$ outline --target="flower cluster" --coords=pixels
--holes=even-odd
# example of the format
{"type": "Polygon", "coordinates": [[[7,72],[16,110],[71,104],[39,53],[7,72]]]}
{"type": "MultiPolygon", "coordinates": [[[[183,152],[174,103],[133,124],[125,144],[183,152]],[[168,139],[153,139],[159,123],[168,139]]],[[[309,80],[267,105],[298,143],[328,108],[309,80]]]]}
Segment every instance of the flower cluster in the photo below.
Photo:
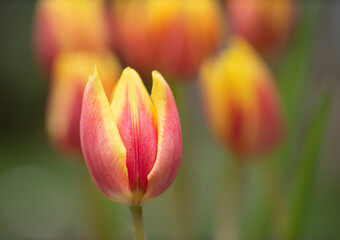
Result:
{"type": "Polygon", "coordinates": [[[112,2],[101,0],[40,0],[37,4],[33,35],[34,47],[38,63],[45,73],[50,88],[47,106],[47,131],[53,145],[62,153],[82,153],[95,185],[109,198],[132,207],[138,207],[164,192],[172,183],[177,173],[182,158],[182,138],[180,120],[175,100],[166,80],[177,80],[173,84],[180,84],[188,80],[199,79],[203,107],[207,123],[218,141],[238,159],[243,160],[268,154],[279,144],[284,134],[284,124],[280,95],[276,87],[275,78],[263,57],[283,49],[289,38],[293,26],[296,7],[292,0],[233,0],[225,1],[224,15],[228,16],[228,30],[223,24],[223,13],[217,0],[117,0],[112,2]],[[141,78],[148,87],[150,75],[153,83],[150,95],[141,78]]]}

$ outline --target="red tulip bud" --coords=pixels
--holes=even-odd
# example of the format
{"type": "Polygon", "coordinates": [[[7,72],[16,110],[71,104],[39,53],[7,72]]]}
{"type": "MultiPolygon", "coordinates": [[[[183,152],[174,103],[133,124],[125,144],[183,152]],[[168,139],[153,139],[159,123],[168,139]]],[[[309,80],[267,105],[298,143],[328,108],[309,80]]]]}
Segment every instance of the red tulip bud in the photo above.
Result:
{"type": "Polygon", "coordinates": [[[157,72],[152,72],[153,84],[152,92],[150,96],[137,72],[126,67],[113,92],[112,98],[108,99],[103,88],[96,69],[92,72],[84,94],[80,132],[82,149],[88,168],[97,187],[107,196],[113,200],[129,205],[140,205],[157,196],[166,190],[175,178],[181,160],[182,148],[182,143],[180,123],[175,102],[170,89],[163,77],[157,72]]]}

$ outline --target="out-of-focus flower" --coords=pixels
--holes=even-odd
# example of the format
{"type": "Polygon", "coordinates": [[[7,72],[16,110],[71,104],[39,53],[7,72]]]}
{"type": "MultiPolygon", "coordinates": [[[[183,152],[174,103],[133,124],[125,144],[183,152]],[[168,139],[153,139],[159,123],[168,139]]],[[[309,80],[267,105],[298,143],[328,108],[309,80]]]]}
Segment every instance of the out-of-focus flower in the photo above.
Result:
{"type": "Polygon", "coordinates": [[[234,37],[230,40],[229,47],[214,61],[207,62],[204,66],[202,72],[202,84],[203,102],[206,109],[207,117],[211,127],[216,137],[229,147],[233,154],[239,157],[247,157],[266,153],[276,146],[282,135],[283,128],[281,110],[279,96],[273,82],[273,78],[268,68],[251,46],[243,39],[239,37],[234,37]]]}
{"type": "Polygon", "coordinates": [[[133,0],[131,1],[116,1],[115,8],[116,15],[119,20],[118,25],[118,29],[121,47],[122,55],[127,64],[136,69],[143,74],[151,72],[153,69],[157,69],[167,76],[174,78],[188,79],[194,75],[199,69],[201,62],[213,52],[218,46],[220,34],[220,16],[217,4],[215,0],[169,0],[165,1],[153,0],[138,1],[133,0]]]}
{"type": "Polygon", "coordinates": [[[90,72],[94,64],[97,64],[98,68],[103,80],[103,85],[107,96],[110,96],[113,87],[119,77],[121,70],[120,66],[114,57],[110,54],[105,52],[96,54],[65,52],[56,59],[52,74],[52,79],[47,108],[47,132],[52,142],[56,147],[60,151],[67,154],[81,154],[80,135],[79,136],[80,126],[80,118],[83,94],[88,78],[90,72]]]}
{"type": "Polygon", "coordinates": [[[174,180],[181,160],[182,148],[181,129],[176,105],[170,89],[163,77],[156,71],[152,72],[153,84],[152,92],[150,96],[137,72],[130,68],[125,68],[113,92],[112,101],[107,99],[98,75],[95,69],[91,75],[84,94],[80,130],[82,148],[87,166],[97,187],[109,198],[127,205],[140,205],[164,192],[174,180]]]}
{"type": "Polygon", "coordinates": [[[249,41],[257,50],[266,55],[270,55],[275,53],[283,47],[287,41],[292,29],[294,21],[296,9],[296,4],[294,0],[227,0],[227,9],[230,19],[231,26],[236,33],[241,35],[249,41]]]}
{"type": "Polygon", "coordinates": [[[105,9],[103,0],[41,0],[37,2],[36,10],[36,14],[34,26],[33,39],[36,57],[41,67],[45,72],[50,73],[54,60],[61,51],[100,51],[108,46],[108,39],[107,26],[105,20],[105,9]]]}
{"type": "Polygon", "coordinates": [[[119,40],[118,35],[118,24],[117,26],[118,18],[116,17],[117,13],[114,11],[113,10],[113,6],[115,1],[108,1],[106,0],[105,5],[105,15],[107,26],[108,34],[109,46],[112,51],[118,56],[120,56],[119,40]]]}

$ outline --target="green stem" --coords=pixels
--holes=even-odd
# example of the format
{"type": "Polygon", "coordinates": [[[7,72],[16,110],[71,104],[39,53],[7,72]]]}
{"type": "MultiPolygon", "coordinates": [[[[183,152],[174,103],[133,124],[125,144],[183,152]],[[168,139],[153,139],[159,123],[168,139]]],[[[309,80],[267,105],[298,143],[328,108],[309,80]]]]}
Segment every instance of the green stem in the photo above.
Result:
{"type": "Polygon", "coordinates": [[[262,162],[262,172],[264,177],[265,185],[267,189],[270,207],[272,210],[274,221],[274,239],[283,240],[287,239],[288,221],[286,211],[286,200],[284,192],[283,186],[279,177],[280,176],[275,170],[273,166],[273,162],[268,160],[262,162]]]}
{"type": "Polygon", "coordinates": [[[241,214],[240,207],[242,195],[241,191],[242,187],[242,167],[238,161],[233,160],[232,164],[227,175],[227,178],[223,187],[220,192],[219,206],[217,215],[218,219],[217,225],[216,238],[218,240],[222,240],[226,239],[231,240],[238,240],[241,238],[240,233],[240,216],[241,214]]]}
{"type": "Polygon", "coordinates": [[[137,240],[146,240],[146,237],[143,225],[142,207],[137,205],[133,206],[131,206],[129,207],[132,218],[134,230],[134,239],[137,240]]]}

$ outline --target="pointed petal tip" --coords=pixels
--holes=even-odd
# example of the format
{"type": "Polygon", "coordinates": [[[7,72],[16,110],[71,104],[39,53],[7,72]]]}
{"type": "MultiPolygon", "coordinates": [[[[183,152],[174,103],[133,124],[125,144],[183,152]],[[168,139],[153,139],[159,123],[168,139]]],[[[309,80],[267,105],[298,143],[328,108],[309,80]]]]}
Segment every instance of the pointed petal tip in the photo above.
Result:
{"type": "Polygon", "coordinates": [[[156,70],[152,71],[152,76],[153,80],[157,78],[158,79],[160,79],[165,80],[161,73],[156,70]]]}
{"type": "Polygon", "coordinates": [[[128,66],[128,67],[125,68],[122,73],[120,79],[133,80],[138,80],[142,81],[142,80],[140,76],[137,71],[132,68],[128,66]]]}
{"type": "Polygon", "coordinates": [[[122,75],[124,74],[128,74],[129,72],[129,74],[133,73],[138,74],[136,71],[137,70],[135,70],[129,66],[128,66],[123,70],[122,75]]]}
{"type": "Polygon", "coordinates": [[[95,78],[99,78],[98,74],[97,65],[94,65],[91,70],[90,72],[89,79],[90,80],[94,80],[95,78]]]}
{"type": "Polygon", "coordinates": [[[153,70],[152,73],[152,77],[156,77],[157,75],[161,75],[157,70],[153,70]]]}
{"type": "Polygon", "coordinates": [[[152,77],[153,83],[152,91],[153,93],[154,89],[157,89],[161,87],[161,86],[165,86],[169,88],[167,81],[165,79],[161,73],[155,70],[152,73],[152,77]]]}
{"type": "Polygon", "coordinates": [[[87,81],[86,89],[96,88],[97,87],[95,86],[102,85],[97,68],[97,65],[94,65],[91,70],[89,76],[88,83],[87,81]]]}

